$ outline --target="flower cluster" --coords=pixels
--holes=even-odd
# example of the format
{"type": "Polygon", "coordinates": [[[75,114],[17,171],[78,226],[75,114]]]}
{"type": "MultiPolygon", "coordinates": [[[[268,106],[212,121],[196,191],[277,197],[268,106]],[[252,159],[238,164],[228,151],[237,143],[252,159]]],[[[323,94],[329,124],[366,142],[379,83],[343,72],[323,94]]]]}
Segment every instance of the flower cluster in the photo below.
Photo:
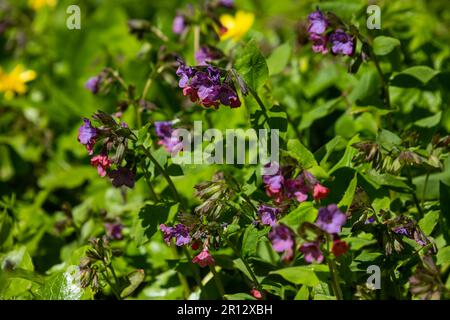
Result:
{"type": "Polygon", "coordinates": [[[135,173],[129,168],[121,165],[122,160],[126,151],[127,139],[123,137],[118,136],[116,131],[127,129],[126,123],[117,124],[111,116],[98,112],[95,116],[109,125],[102,127],[94,127],[89,119],[84,118],[83,123],[78,130],[78,141],[86,147],[89,155],[93,155],[95,145],[102,139],[102,147],[100,152],[92,157],[90,161],[91,165],[97,168],[99,176],[103,177],[108,176],[115,187],[126,186],[133,189],[135,181],[135,173]],[[115,156],[111,158],[108,154],[114,146],[116,150],[115,156]]]}
{"type": "MultiPolygon", "coordinates": [[[[169,246],[172,239],[175,239],[175,244],[178,246],[188,245],[192,242],[191,248],[196,251],[199,247],[199,242],[193,240],[190,234],[191,230],[185,224],[179,223],[171,227],[161,223],[160,228],[161,232],[162,230],[164,240],[169,246]]],[[[195,256],[192,260],[192,262],[197,264],[202,267],[210,266],[215,264],[215,260],[210,253],[208,247],[208,240],[206,240],[203,245],[202,249],[199,254],[195,256]]]]}
{"type": "MultiPolygon", "coordinates": [[[[322,207],[319,209],[317,218],[315,224],[322,232],[325,232],[326,236],[333,239],[332,253],[337,257],[347,252],[349,248],[348,244],[338,238],[338,233],[341,232],[341,227],[346,223],[347,217],[345,214],[340,211],[336,204],[331,204],[326,207],[322,207]]],[[[305,243],[301,245],[300,250],[304,255],[305,262],[311,263],[315,262],[320,263],[323,261],[324,257],[320,247],[320,237],[317,237],[314,241],[305,243]]]]}
{"type": "Polygon", "coordinates": [[[331,52],[336,55],[338,54],[352,56],[355,49],[355,39],[350,35],[341,29],[338,28],[328,33],[326,31],[330,25],[330,23],[326,16],[319,10],[315,11],[308,15],[309,24],[308,29],[309,37],[313,44],[312,48],[314,52],[325,54],[329,52],[329,46],[331,46],[331,52]]]}
{"type": "Polygon", "coordinates": [[[183,144],[180,140],[176,133],[178,132],[173,127],[173,121],[158,121],[154,123],[155,127],[156,134],[159,138],[158,144],[164,146],[166,151],[174,154],[182,150],[183,144]]]}
{"type": "Polygon", "coordinates": [[[317,179],[312,174],[305,170],[295,178],[289,178],[287,168],[282,168],[276,163],[269,163],[265,165],[266,172],[275,172],[275,174],[263,174],[263,180],[267,195],[274,199],[275,203],[279,204],[280,203],[287,199],[295,199],[299,202],[305,202],[308,198],[308,194],[311,194],[315,201],[328,197],[329,189],[319,183],[317,179]]]}
{"type": "Polygon", "coordinates": [[[232,108],[240,107],[241,102],[234,87],[233,83],[222,79],[220,70],[210,65],[206,65],[205,67],[192,67],[186,66],[183,62],[179,60],[179,66],[176,73],[180,78],[179,83],[179,87],[183,89],[183,93],[185,96],[189,96],[192,102],[198,102],[205,107],[212,107],[217,108],[221,104],[228,106],[232,108]]]}
{"type": "Polygon", "coordinates": [[[275,224],[272,228],[268,235],[270,240],[272,243],[272,247],[276,252],[283,253],[282,260],[287,262],[292,260],[294,256],[295,241],[294,234],[290,228],[282,224],[275,224]]]}

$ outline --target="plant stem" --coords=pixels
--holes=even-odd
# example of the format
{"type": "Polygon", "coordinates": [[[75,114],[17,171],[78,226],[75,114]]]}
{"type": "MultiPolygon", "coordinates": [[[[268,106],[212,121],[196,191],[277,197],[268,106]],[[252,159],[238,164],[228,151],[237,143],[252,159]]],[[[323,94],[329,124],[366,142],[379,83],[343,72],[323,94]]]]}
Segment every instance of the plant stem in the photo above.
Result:
{"type": "Polygon", "coordinates": [[[195,25],[194,28],[194,55],[199,50],[200,36],[200,27],[197,25],[195,25]]]}
{"type": "Polygon", "coordinates": [[[190,267],[193,273],[198,286],[203,293],[203,285],[201,280],[200,275],[197,268],[191,263],[192,259],[192,258],[189,252],[185,246],[183,246],[182,249],[189,263],[188,264],[190,267]]]}
{"type": "Polygon", "coordinates": [[[327,261],[329,267],[332,280],[332,284],[333,290],[337,300],[343,300],[343,297],[341,289],[339,283],[337,272],[335,265],[334,259],[332,259],[328,258],[327,261]]]}
{"type": "Polygon", "coordinates": [[[255,274],[252,269],[248,263],[243,257],[240,251],[232,244],[230,240],[226,239],[226,241],[228,244],[239,258],[243,261],[244,265],[249,273],[252,279],[256,285],[258,290],[261,291],[262,289],[260,284],[255,274]]]}
{"type": "MultiPolygon", "coordinates": [[[[190,288],[186,278],[181,272],[177,271],[178,277],[181,284],[183,288],[184,294],[184,298],[186,299],[189,297],[190,293],[190,288]]],[[[176,247],[171,245],[172,253],[174,259],[178,260],[179,258],[178,252],[176,247]]]]}
{"type": "Polygon", "coordinates": [[[249,91],[254,98],[258,105],[260,106],[261,110],[262,111],[266,121],[266,122],[269,127],[269,117],[267,113],[267,110],[264,104],[256,92],[251,88],[249,88],[249,91]]]}
{"type": "Polygon", "coordinates": [[[212,273],[214,277],[215,282],[218,290],[223,300],[224,295],[225,297],[225,292],[222,281],[221,280],[220,276],[216,271],[215,266],[209,266],[212,273]]]}
{"type": "Polygon", "coordinates": [[[427,172],[425,180],[423,189],[422,193],[421,206],[423,207],[424,205],[425,197],[428,183],[430,174],[430,172],[427,172]]]}
{"type": "Polygon", "coordinates": [[[151,160],[161,173],[167,182],[174,195],[176,199],[180,204],[183,209],[187,209],[186,208],[173,182],[170,177],[165,170],[153,156],[149,150],[143,146],[141,146],[141,148],[146,156],[151,160]]]}
{"type": "Polygon", "coordinates": [[[101,273],[103,277],[108,284],[111,288],[112,291],[114,295],[117,299],[118,300],[122,300],[119,293],[117,292],[115,287],[111,282],[108,277],[106,264],[105,266],[105,271],[102,271],[101,273]]]}
{"type": "Polygon", "coordinates": [[[149,173],[148,172],[145,167],[144,163],[141,162],[141,167],[144,173],[145,180],[149,188],[149,190],[153,200],[158,201],[159,199],[150,181],[149,173]]]}
{"type": "Polygon", "coordinates": [[[407,165],[406,170],[408,178],[408,181],[411,186],[411,195],[412,197],[419,214],[420,218],[424,217],[423,216],[423,212],[416,194],[416,189],[415,191],[414,185],[412,181],[412,177],[411,172],[409,167],[407,165]]]}

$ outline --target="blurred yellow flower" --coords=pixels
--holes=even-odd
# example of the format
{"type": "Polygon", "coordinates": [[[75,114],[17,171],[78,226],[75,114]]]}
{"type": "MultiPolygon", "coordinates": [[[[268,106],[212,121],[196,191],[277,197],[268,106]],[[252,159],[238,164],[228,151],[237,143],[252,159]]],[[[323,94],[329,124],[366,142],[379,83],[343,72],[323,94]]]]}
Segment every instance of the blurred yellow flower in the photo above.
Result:
{"type": "Polygon", "coordinates": [[[13,98],[15,93],[18,94],[24,94],[27,89],[25,83],[34,80],[36,77],[36,72],[32,70],[26,70],[22,65],[18,65],[9,73],[5,73],[0,67],[0,92],[4,92],[5,99],[9,100],[13,98]]]}
{"type": "Polygon", "coordinates": [[[225,40],[230,38],[237,41],[245,35],[248,31],[252,25],[254,21],[254,14],[249,12],[237,11],[234,17],[228,14],[225,14],[220,17],[220,22],[227,30],[221,34],[220,37],[221,40],[225,40]]]}
{"type": "Polygon", "coordinates": [[[57,0],[29,0],[28,2],[29,6],[35,10],[38,10],[45,6],[55,7],[56,5],[57,0]]]}

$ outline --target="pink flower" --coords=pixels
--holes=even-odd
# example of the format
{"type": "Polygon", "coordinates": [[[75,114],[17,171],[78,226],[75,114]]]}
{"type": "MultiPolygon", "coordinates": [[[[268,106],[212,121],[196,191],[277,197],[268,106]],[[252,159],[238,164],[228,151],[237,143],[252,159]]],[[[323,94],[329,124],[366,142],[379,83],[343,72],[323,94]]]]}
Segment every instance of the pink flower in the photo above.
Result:
{"type": "Polygon", "coordinates": [[[313,192],[313,196],[315,200],[318,200],[326,198],[329,192],[329,189],[322,185],[318,183],[314,186],[313,192]]]}
{"type": "Polygon", "coordinates": [[[262,299],[262,295],[260,291],[255,288],[253,288],[250,293],[251,293],[252,296],[257,299],[260,300],[262,299]]]}
{"type": "Polygon", "coordinates": [[[193,258],[192,262],[194,263],[198,263],[200,267],[211,266],[215,264],[215,260],[214,259],[209,252],[208,249],[203,249],[197,256],[193,258]]]}
{"type": "Polygon", "coordinates": [[[107,156],[108,155],[101,154],[100,155],[94,156],[91,160],[91,165],[97,167],[98,174],[102,177],[104,177],[106,174],[106,169],[108,169],[110,167],[111,163],[107,156]]]}

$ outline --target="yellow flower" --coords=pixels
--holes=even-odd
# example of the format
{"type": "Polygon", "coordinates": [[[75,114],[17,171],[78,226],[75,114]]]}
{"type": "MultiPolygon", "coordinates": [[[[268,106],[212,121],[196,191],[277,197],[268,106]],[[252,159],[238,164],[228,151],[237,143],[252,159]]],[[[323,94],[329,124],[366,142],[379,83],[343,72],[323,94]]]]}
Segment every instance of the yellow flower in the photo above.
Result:
{"type": "Polygon", "coordinates": [[[252,13],[242,11],[238,11],[234,17],[228,14],[225,14],[220,17],[220,22],[227,30],[220,35],[221,40],[225,40],[230,38],[237,41],[245,35],[252,25],[254,21],[254,14],[252,13]]]}
{"type": "Polygon", "coordinates": [[[34,80],[36,77],[36,72],[32,70],[27,70],[21,65],[17,65],[9,74],[4,72],[0,67],[0,92],[4,92],[5,99],[9,100],[13,98],[15,93],[18,94],[24,94],[27,89],[25,83],[34,80]]]}
{"type": "Polygon", "coordinates": [[[29,6],[35,10],[38,10],[44,7],[45,6],[55,7],[56,5],[57,0],[29,0],[28,2],[29,6]]]}

